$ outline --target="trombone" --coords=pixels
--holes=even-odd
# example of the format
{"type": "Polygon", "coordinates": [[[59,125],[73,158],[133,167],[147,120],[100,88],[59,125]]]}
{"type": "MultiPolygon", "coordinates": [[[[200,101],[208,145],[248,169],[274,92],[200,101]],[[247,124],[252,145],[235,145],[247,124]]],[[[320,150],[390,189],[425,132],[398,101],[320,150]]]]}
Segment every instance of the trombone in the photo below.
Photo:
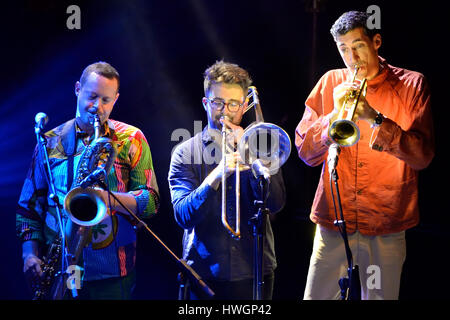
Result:
{"type": "MultiPolygon", "coordinates": [[[[340,146],[351,146],[357,143],[360,138],[360,131],[357,125],[353,120],[357,105],[361,97],[365,97],[367,88],[367,79],[363,79],[357,90],[351,90],[345,95],[343,104],[338,114],[337,119],[330,125],[329,132],[330,138],[340,146]],[[349,107],[348,105],[351,100],[351,104],[349,107]],[[347,111],[346,115],[343,114],[347,111]]],[[[352,85],[356,84],[356,77],[360,67],[357,63],[352,79],[352,85]]]]}
{"type": "Polygon", "coordinates": [[[235,230],[229,225],[227,218],[226,191],[226,155],[230,153],[227,147],[227,136],[229,133],[224,123],[222,127],[222,201],[221,221],[223,225],[235,239],[240,239],[241,235],[240,228],[240,171],[249,169],[256,160],[260,160],[266,165],[268,170],[271,175],[275,174],[281,166],[285,163],[289,156],[291,151],[291,142],[288,134],[280,127],[271,123],[264,122],[257,91],[254,86],[250,86],[246,101],[250,102],[244,111],[245,113],[254,107],[255,113],[256,121],[245,129],[242,137],[237,146],[237,150],[241,158],[243,163],[240,164],[236,162],[235,173],[235,196],[236,200],[235,219],[235,230]]]}

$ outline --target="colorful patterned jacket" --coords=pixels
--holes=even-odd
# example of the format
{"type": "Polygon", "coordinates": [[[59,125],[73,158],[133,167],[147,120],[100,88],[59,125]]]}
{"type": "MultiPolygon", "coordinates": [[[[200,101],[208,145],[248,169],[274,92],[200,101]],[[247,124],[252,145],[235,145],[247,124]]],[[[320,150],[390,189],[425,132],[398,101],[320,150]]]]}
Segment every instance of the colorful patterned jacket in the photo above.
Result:
{"type": "MultiPolygon", "coordinates": [[[[141,131],[137,128],[121,122],[110,119],[103,127],[104,134],[113,140],[117,148],[117,156],[108,175],[107,181],[110,191],[128,192],[134,196],[137,202],[137,213],[140,218],[148,218],[157,212],[159,207],[159,192],[153,168],[151,153],[147,140],[141,131]]],[[[84,262],[85,275],[84,280],[95,280],[127,275],[135,266],[136,246],[136,235],[133,223],[128,216],[113,212],[113,214],[91,228],[91,242],[85,247],[81,258],[84,262]]],[[[23,241],[30,240],[37,240],[44,247],[54,241],[59,229],[57,215],[56,205],[49,197],[49,191],[42,154],[36,146],[30,168],[26,177],[20,197],[16,214],[16,229],[18,237],[23,241]]],[[[45,133],[47,150],[57,196],[64,220],[68,219],[63,207],[64,197],[74,185],[70,181],[75,180],[77,169],[81,156],[87,145],[93,142],[93,138],[83,138],[83,134],[73,119],[45,133]],[[73,177],[69,174],[73,167],[73,177]]]]}

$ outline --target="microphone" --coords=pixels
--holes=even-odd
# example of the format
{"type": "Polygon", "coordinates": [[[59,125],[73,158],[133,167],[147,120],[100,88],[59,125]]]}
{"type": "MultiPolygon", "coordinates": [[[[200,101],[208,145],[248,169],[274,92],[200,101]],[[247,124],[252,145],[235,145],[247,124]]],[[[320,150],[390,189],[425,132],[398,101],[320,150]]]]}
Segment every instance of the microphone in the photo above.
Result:
{"type": "Polygon", "coordinates": [[[35,131],[36,133],[40,133],[40,132],[48,122],[48,117],[45,113],[41,112],[40,112],[36,114],[35,119],[35,131]]]}
{"type": "Polygon", "coordinates": [[[270,179],[270,175],[269,170],[267,167],[262,164],[261,160],[258,159],[254,161],[253,162],[251,166],[252,171],[256,179],[257,178],[262,177],[266,180],[268,180],[270,179]]]}
{"type": "Polygon", "coordinates": [[[87,176],[80,184],[81,188],[86,188],[97,182],[102,178],[106,176],[105,171],[102,167],[102,169],[97,169],[87,176]]]}
{"type": "Polygon", "coordinates": [[[335,143],[333,143],[329,148],[328,152],[328,156],[327,160],[329,173],[331,175],[332,173],[335,169],[338,163],[338,157],[341,151],[341,149],[339,145],[335,143]]]}

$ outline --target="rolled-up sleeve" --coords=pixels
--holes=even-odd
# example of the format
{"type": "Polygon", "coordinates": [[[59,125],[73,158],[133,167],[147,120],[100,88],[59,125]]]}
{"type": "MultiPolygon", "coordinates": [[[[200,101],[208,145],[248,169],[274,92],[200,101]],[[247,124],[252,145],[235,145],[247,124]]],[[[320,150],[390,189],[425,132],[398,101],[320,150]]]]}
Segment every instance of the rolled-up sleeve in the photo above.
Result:
{"type": "Polygon", "coordinates": [[[194,171],[194,166],[190,153],[191,141],[187,141],[176,148],[172,155],[168,179],[171,195],[172,203],[174,210],[175,219],[180,226],[185,229],[193,228],[208,212],[208,200],[216,191],[204,181],[200,182],[198,176],[194,171]]]}
{"type": "Polygon", "coordinates": [[[402,94],[405,98],[404,107],[408,112],[408,118],[403,121],[399,124],[388,118],[384,119],[382,125],[374,129],[370,143],[370,146],[373,150],[384,151],[407,163],[412,169],[419,170],[426,168],[433,159],[435,150],[434,139],[434,132],[431,109],[430,93],[425,78],[419,74],[416,81],[407,83],[402,94]]]}
{"type": "Polygon", "coordinates": [[[32,161],[23,185],[16,212],[16,234],[21,241],[33,240],[44,241],[43,228],[43,218],[47,208],[47,202],[46,200],[48,188],[42,168],[37,165],[38,152],[38,148],[36,147],[33,154],[32,161]]]}
{"type": "Polygon", "coordinates": [[[328,75],[327,72],[316,85],[308,97],[305,103],[305,109],[302,118],[295,131],[295,144],[300,158],[309,166],[317,166],[322,164],[326,157],[327,151],[329,146],[332,142],[328,135],[329,123],[329,119],[326,115],[330,113],[333,109],[333,97],[328,92],[324,92],[324,83],[328,75]]]}
{"type": "Polygon", "coordinates": [[[131,166],[128,192],[134,196],[137,203],[137,213],[139,217],[146,218],[150,217],[158,212],[160,204],[159,195],[159,190],[153,166],[152,157],[149,145],[145,137],[141,131],[137,131],[136,135],[132,141],[132,147],[130,148],[131,166]]]}

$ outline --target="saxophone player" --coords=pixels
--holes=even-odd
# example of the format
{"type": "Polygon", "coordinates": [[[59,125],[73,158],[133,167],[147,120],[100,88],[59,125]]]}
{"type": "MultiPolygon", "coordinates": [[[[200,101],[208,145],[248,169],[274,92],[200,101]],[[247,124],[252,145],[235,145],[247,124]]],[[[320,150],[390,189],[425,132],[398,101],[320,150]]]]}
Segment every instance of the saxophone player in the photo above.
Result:
{"type": "MultiPolygon", "coordinates": [[[[79,81],[75,82],[75,93],[77,101],[75,118],[68,121],[45,133],[47,151],[57,197],[55,202],[49,198],[49,187],[45,174],[45,166],[36,147],[21,193],[16,214],[16,232],[22,243],[24,271],[38,277],[42,276],[45,248],[53,243],[58,237],[59,232],[56,206],[61,207],[65,196],[72,188],[83,151],[94,142],[94,118],[97,117],[100,123],[100,135],[113,140],[117,150],[117,155],[106,178],[109,189],[125,206],[140,218],[147,218],[155,214],[159,207],[159,191],[154,171],[150,149],[147,141],[141,130],[125,123],[110,119],[110,115],[119,96],[120,77],[116,69],[106,62],[96,62],[85,68],[79,81]]],[[[83,299],[131,299],[135,281],[136,234],[133,227],[133,220],[127,211],[104,190],[100,190],[101,199],[109,205],[110,213],[99,223],[91,227],[89,240],[79,259],[84,272],[79,297],[83,299]]],[[[66,211],[61,210],[64,222],[68,220],[66,211]]]]}

